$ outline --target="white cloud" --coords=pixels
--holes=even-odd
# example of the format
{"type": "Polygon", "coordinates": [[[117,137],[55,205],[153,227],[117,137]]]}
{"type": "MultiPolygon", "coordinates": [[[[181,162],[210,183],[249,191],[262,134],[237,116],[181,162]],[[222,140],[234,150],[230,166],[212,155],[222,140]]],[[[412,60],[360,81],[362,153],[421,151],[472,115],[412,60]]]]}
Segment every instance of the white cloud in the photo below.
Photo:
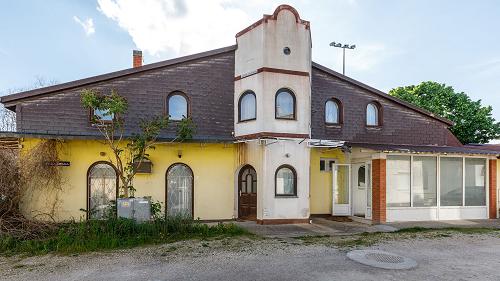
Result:
{"type": "Polygon", "coordinates": [[[142,1],[130,0],[98,0],[98,10],[107,17],[117,22],[119,26],[128,32],[137,47],[154,55],[159,55],[164,52],[170,52],[176,55],[181,55],[193,53],[230,45],[235,43],[235,34],[256,20],[248,16],[243,9],[239,8],[235,0],[146,0],[142,1]]]}
{"type": "Polygon", "coordinates": [[[74,21],[80,25],[84,30],[86,35],[89,36],[95,33],[95,29],[94,25],[93,20],[92,18],[87,18],[87,19],[83,21],[79,18],[77,16],[73,16],[74,21]]]}

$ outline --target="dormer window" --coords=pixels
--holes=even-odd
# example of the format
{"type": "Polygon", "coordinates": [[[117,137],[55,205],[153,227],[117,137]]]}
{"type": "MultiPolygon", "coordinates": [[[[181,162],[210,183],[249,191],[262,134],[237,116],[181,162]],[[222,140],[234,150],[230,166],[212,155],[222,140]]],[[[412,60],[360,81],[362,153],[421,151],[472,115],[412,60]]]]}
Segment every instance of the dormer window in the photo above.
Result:
{"type": "Polygon", "coordinates": [[[366,125],[369,126],[381,126],[381,105],[376,102],[372,102],[367,105],[366,110],[366,125]]]}
{"type": "Polygon", "coordinates": [[[275,119],[283,119],[296,120],[296,115],[295,111],[296,109],[296,99],[294,94],[288,89],[283,88],[279,90],[276,94],[275,101],[275,119]]]}
{"type": "Polygon", "coordinates": [[[109,109],[94,109],[93,111],[94,119],[95,117],[96,121],[107,122],[112,122],[114,118],[114,114],[113,113],[109,113],[109,109]]]}
{"type": "Polygon", "coordinates": [[[169,117],[170,120],[179,121],[185,118],[189,117],[188,114],[188,101],[187,97],[184,93],[180,92],[172,92],[167,98],[167,113],[169,117]]]}
{"type": "Polygon", "coordinates": [[[342,123],[342,109],[340,101],[336,99],[332,98],[325,103],[325,121],[327,124],[338,125],[342,123]]]}
{"type": "Polygon", "coordinates": [[[249,90],[249,91],[244,92],[241,96],[239,100],[239,114],[238,118],[240,122],[243,121],[255,120],[256,118],[256,97],[254,92],[249,90]]]}

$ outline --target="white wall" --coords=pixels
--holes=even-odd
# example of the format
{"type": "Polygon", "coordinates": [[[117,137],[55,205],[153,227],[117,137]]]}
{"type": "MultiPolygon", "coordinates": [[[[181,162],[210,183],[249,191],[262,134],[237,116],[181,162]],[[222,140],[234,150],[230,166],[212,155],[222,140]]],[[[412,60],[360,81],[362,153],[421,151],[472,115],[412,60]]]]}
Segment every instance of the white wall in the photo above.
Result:
{"type": "Polygon", "coordinates": [[[309,149],[305,143],[299,144],[300,140],[281,140],[277,142],[270,140],[264,150],[263,166],[263,181],[261,187],[259,199],[262,207],[260,216],[258,212],[258,219],[299,219],[308,218],[310,214],[309,207],[309,179],[310,153],[309,149]],[[297,174],[297,197],[293,198],[289,197],[275,197],[275,174],[278,167],[287,164],[294,168],[297,174]]]}
{"type": "Polygon", "coordinates": [[[298,134],[310,134],[310,107],[311,85],[310,81],[311,65],[311,43],[310,30],[302,23],[297,23],[295,16],[291,11],[284,9],[279,12],[276,20],[270,19],[237,38],[238,47],[236,51],[235,64],[235,77],[243,75],[242,79],[235,81],[234,105],[235,129],[235,137],[264,132],[298,134]],[[289,120],[275,119],[275,95],[280,88],[288,88],[293,92],[296,98],[296,120],[289,120]],[[247,90],[252,90],[256,95],[256,101],[257,109],[256,120],[238,123],[238,103],[240,96],[247,90]],[[283,73],[267,72],[254,73],[259,69],[264,67],[303,72],[308,72],[309,76],[292,75],[283,73]],[[288,56],[283,53],[284,47],[288,47],[292,50],[288,56]],[[246,76],[251,73],[255,74],[246,76]]]}

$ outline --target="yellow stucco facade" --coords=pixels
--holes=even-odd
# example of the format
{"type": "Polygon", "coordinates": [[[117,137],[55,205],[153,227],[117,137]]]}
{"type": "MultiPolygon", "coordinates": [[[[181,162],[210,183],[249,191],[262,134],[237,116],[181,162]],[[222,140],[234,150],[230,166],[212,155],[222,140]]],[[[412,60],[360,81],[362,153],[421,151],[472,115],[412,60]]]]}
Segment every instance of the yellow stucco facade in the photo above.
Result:
{"type": "MultiPolygon", "coordinates": [[[[156,149],[150,151],[150,158],[153,164],[152,173],[148,174],[137,174],[134,180],[134,186],[137,190],[135,197],[150,196],[154,202],[159,201],[165,209],[166,173],[169,167],[176,163],[182,163],[190,167],[193,172],[194,192],[194,218],[205,220],[233,219],[237,214],[237,181],[238,169],[246,162],[242,156],[238,144],[226,143],[164,143],[156,145],[156,149]]],[[[43,219],[57,201],[55,206],[54,219],[59,220],[76,220],[85,219],[86,215],[88,190],[87,176],[90,167],[96,162],[105,161],[113,163],[113,155],[108,147],[100,141],[92,140],[65,140],[61,142],[59,159],[71,163],[66,167],[60,167],[63,178],[60,192],[50,189],[40,188],[29,193],[23,202],[23,207],[27,215],[43,219]]],[[[345,154],[339,149],[314,148],[310,150],[310,187],[309,202],[311,214],[331,214],[332,202],[332,180],[330,172],[320,171],[320,159],[331,159],[338,163],[345,163],[345,154]]],[[[23,139],[23,151],[28,151],[39,143],[41,139],[23,139]]]]}
{"type": "MultiPolygon", "coordinates": [[[[158,144],[155,149],[150,151],[150,158],[153,164],[152,174],[137,174],[134,180],[134,186],[137,190],[135,197],[151,196],[153,201],[159,201],[164,205],[166,185],[166,171],[173,163],[183,163],[189,166],[193,172],[194,182],[194,218],[199,218],[203,220],[214,219],[233,219],[235,190],[234,189],[236,164],[235,159],[235,144],[180,143],[169,144],[158,144]],[[178,158],[179,150],[183,155],[178,158]]],[[[87,173],[92,164],[99,161],[109,161],[113,156],[107,146],[98,141],[92,140],[65,140],[62,144],[60,151],[60,161],[70,161],[70,167],[61,167],[63,176],[62,189],[56,196],[55,192],[32,192],[25,198],[23,206],[27,215],[40,217],[40,214],[48,213],[57,195],[55,218],[59,220],[84,219],[86,214],[81,209],[87,209],[87,173]],[[106,154],[101,157],[102,151],[106,154]]],[[[40,141],[36,139],[24,139],[23,146],[25,151],[34,147],[40,141]]]]}
{"type": "Polygon", "coordinates": [[[345,163],[345,154],[339,149],[315,148],[311,149],[310,174],[310,210],[311,214],[331,214],[332,208],[332,176],[331,172],[320,171],[320,159],[330,159],[335,160],[335,163],[340,164],[345,163]]]}

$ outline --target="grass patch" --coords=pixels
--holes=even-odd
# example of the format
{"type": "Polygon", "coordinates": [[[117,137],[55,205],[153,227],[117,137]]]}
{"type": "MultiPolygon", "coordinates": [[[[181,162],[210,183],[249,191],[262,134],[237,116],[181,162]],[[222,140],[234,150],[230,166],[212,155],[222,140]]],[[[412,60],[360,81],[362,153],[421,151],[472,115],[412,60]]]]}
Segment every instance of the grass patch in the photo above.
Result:
{"type": "Polygon", "coordinates": [[[418,227],[411,228],[407,228],[392,232],[384,232],[364,233],[355,235],[343,236],[312,236],[296,237],[306,245],[319,244],[341,248],[347,248],[368,247],[382,242],[407,239],[437,239],[451,237],[455,234],[500,234],[500,229],[486,228],[475,228],[453,227],[437,229],[418,227]]]}
{"type": "Polygon", "coordinates": [[[50,253],[71,254],[103,250],[134,247],[144,245],[166,243],[190,239],[207,239],[220,238],[244,235],[248,234],[246,230],[234,224],[219,224],[210,226],[190,219],[176,218],[167,218],[145,223],[138,223],[128,219],[111,219],[103,221],[89,221],[65,223],[60,225],[58,229],[38,239],[23,240],[8,236],[0,236],[0,255],[13,255],[17,254],[38,255],[50,253]]]}
{"type": "Polygon", "coordinates": [[[437,232],[451,232],[467,234],[477,234],[488,233],[499,232],[500,230],[500,229],[489,228],[479,227],[456,227],[436,228],[414,227],[410,228],[404,228],[399,230],[393,233],[414,233],[437,232]]]}

